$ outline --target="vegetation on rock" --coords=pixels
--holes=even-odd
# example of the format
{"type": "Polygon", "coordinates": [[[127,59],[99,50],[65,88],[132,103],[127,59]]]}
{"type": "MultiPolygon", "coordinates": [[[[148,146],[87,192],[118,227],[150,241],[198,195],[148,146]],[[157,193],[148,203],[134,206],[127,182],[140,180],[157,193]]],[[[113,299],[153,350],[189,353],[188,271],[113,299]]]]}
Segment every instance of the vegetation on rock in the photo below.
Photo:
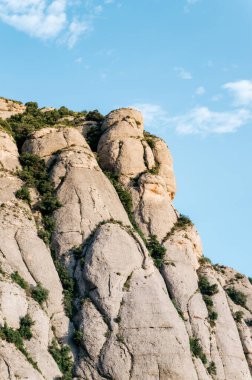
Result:
{"type": "Polygon", "coordinates": [[[31,363],[34,368],[40,372],[37,364],[31,357],[25,348],[23,339],[27,339],[27,340],[31,339],[32,335],[32,333],[30,329],[33,324],[33,322],[28,315],[26,316],[20,320],[20,329],[16,330],[8,326],[6,322],[5,321],[4,326],[0,327],[0,339],[7,341],[9,343],[13,343],[16,347],[26,358],[29,363],[31,363]]]}
{"type": "Polygon", "coordinates": [[[190,337],[190,349],[193,355],[194,356],[200,358],[203,364],[205,364],[207,363],[207,359],[199,342],[199,339],[192,337],[190,337]]]}
{"type": "Polygon", "coordinates": [[[218,293],[218,285],[216,284],[211,285],[209,281],[206,276],[201,276],[199,277],[199,281],[198,283],[200,291],[202,295],[208,311],[208,316],[210,324],[213,327],[215,324],[215,322],[218,318],[218,313],[214,310],[214,306],[212,298],[211,298],[213,295],[218,293]]]}
{"type": "Polygon", "coordinates": [[[226,291],[228,295],[234,303],[243,307],[246,308],[247,297],[244,293],[240,291],[235,289],[234,287],[229,287],[231,288],[227,288],[226,291]]]}
{"type": "Polygon", "coordinates": [[[193,224],[189,217],[186,216],[181,214],[178,218],[177,222],[175,224],[165,237],[163,240],[163,242],[167,241],[175,232],[183,230],[185,230],[189,227],[194,225],[193,224]]]}
{"type": "Polygon", "coordinates": [[[20,274],[16,271],[11,274],[11,279],[16,283],[22,288],[26,290],[30,289],[29,288],[29,284],[20,276],[20,274]]]}
{"type": "Polygon", "coordinates": [[[63,375],[62,380],[72,380],[73,378],[73,361],[71,355],[71,351],[69,347],[70,346],[60,344],[55,340],[57,339],[53,339],[51,346],[49,347],[49,351],[52,356],[57,364],[63,375]]]}
{"type": "Polygon", "coordinates": [[[32,287],[31,294],[32,298],[36,301],[41,305],[48,299],[49,291],[43,287],[39,282],[33,289],[32,287]]]}
{"type": "Polygon", "coordinates": [[[158,240],[156,235],[151,235],[147,242],[147,247],[151,256],[152,257],[157,268],[161,268],[161,267],[164,262],[164,257],[166,253],[166,248],[160,244],[158,240]]]}

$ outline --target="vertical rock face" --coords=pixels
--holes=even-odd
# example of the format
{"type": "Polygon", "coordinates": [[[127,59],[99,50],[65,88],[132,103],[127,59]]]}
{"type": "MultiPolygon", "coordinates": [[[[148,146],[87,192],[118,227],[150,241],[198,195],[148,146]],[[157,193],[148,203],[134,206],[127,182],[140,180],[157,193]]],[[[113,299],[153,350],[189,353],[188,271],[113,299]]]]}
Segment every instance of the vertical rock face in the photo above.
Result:
{"type": "MultiPolygon", "coordinates": [[[[53,185],[46,185],[45,174],[40,185],[43,189],[53,186],[59,204],[49,216],[41,211],[41,203],[44,198],[40,188],[32,189],[35,184],[30,179],[27,166],[22,176],[18,150],[12,136],[0,130],[0,379],[7,380],[19,379],[40,380],[70,379],[151,380],[251,380],[252,358],[252,285],[246,277],[227,267],[212,264],[203,256],[200,238],[191,221],[177,212],[172,205],[176,190],[171,154],[163,140],[144,132],[142,116],[137,110],[120,109],[110,113],[101,125],[84,120],[78,127],[60,126],[41,128],[28,137],[22,148],[23,156],[44,160],[53,185]],[[87,142],[93,130],[99,138],[97,153],[92,151],[87,142]],[[50,246],[41,239],[41,226],[53,230],[50,246]],[[40,301],[41,289],[49,291],[48,296],[40,301]],[[65,343],[71,345],[72,359],[68,352],[65,343]],[[65,309],[72,320],[66,318],[65,309]],[[71,360],[75,365],[72,373],[71,360]]],[[[56,198],[49,198],[47,193],[47,207],[53,207],[56,198]]]]}
{"type": "Polygon", "coordinates": [[[148,134],[144,134],[142,115],[137,110],[120,109],[110,113],[105,120],[102,126],[103,133],[98,145],[98,150],[99,162],[102,168],[120,176],[121,181],[130,191],[133,197],[134,213],[136,221],[146,235],[157,235],[159,239],[164,238],[177,220],[177,215],[171,203],[175,195],[176,188],[171,155],[166,145],[162,140],[148,134]]]}

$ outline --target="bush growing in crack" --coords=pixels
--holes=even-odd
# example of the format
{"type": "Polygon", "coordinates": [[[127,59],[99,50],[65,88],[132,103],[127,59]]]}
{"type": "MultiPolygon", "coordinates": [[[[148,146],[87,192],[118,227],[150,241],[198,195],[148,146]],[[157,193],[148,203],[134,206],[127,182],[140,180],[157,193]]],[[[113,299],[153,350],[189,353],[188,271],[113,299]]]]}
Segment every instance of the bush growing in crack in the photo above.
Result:
{"type": "Polygon", "coordinates": [[[231,288],[225,288],[226,292],[231,299],[234,303],[243,307],[246,308],[247,297],[244,293],[240,291],[235,289],[234,287],[229,287],[231,288]]]}
{"type": "Polygon", "coordinates": [[[156,235],[151,235],[147,242],[147,247],[151,256],[153,259],[156,266],[156,267],[160,269],[164,262],[164,257],[166,253],[166,248],[161,245],[158,240],[156,235]]]}
{"type": "Polygon", "coordinates": [[[244,314],[244,312],[242,311],[238,311],[236,312],[235,312],[233,316],[235,321],[239,323],[242,321],[244,314]]]}
{"type": "Polygon", "coordinates": [[[20,320],[20,329],[16,330],[8,326],[6,322],[5,321],[4,326],[0,327],[0,339],[7,341],[9,343],[13,343],[20,352],[24,355],[26,359],[36,370],[40,372],[40,371],[36,362],[34,361],[25,348],[23,339],[25,339],[30,340],[32,336],[31,327],[34,323],[28,315],[25,316],[25,317],[20,320]]]}
{"type": "Polygon", "coordinates": [[[199,339],[192,337],[191,336],[189,341],[190,343],[190,349],[193,355],[194,356],[200,358],[203,364],[207,364],[207,359],[199,342],[199,339]]]}
{"type": "Polygon", "coordinates": [[[53,339],[51,346],[49,347],[49,351],[52,356],[57,364],[63,375],[62,380],[72,380],[73,378],[73,361],[70,353],[71,353],[69,346],[58,343],[56,339],[53,339]]]}
{"type": "Polygon", "coordinates": [[[106,171],[107,172],[104,172],[114,187],[125,210],[133,227],[145,243],[147,243],[147,242],[143,233],[135,221],[133,213],[133,203],[131,195],[124,187],[119,181],[119,176],[110,172],[106,171]]]}
{"type": "Polygon", "coordinates": [[[27,196],[28,187],[32,187],[36,188],[39,193],[41,198],[36,207],[40,211],[42,215],[42,219],[43,229],[39,229],[38,233],[39,237],[43,239],[47,245],[50,243],[55,227],[55,223],[52,218],[53,212],[58,209],[61,205],[56,196],[54,191],[54,187],[52,182],[50,179],[44,160],[38,156],[30,153],[22,153],[20,156],[20,161],[23,167],[23,170],[18,172],[18,176],[26,183],[21,194],[15,194],[21,196],[25,199],[30,203],[30,197],[27,196]]]}
{"type": "Polygon", "coordinates": [[[32,288],[31,293],[31,297],[41,305],[48,299],[49,291],[42,286],[41,283],[39,283],[34,287],[32,288]]]}
{"type": "Polygon", "coordinates": [[[215,322],[218,318],[218,314],[214,309],[213,305],[214,306],[212,298],[211,298],[213,295],[218,293],[218,285],[216,284],[211,285],[208,280],[206,276],[201,276],[199,277],[199,281],[198,283],[200,291],[202,295],[208,311],[208,316],[210,325],[213,327],[215,326],[215,322]]]}
{"type": "Polygon", "coordinates": [[[29,204],[31,203],[31,199],[29,189],[27,186],[22,186],[22,188],[16,191],[15,195],[16,197],[17,198],[25,201],[29,204]]]}
{"type": "Polygon", "coordinates": [[[72,319],[73,315],[73,307],[74,295],[75,281],[69,274],[67,270],[63,264],[61,263],[59,259],[56,259],[55,252],[52,251],[52,256],[54,260],[54,264],[57,271],[63,288],[64,302],[64,307],[66,315],[71,319],[72,319]]]}
{"type": "Polygon", "coordinates": [[[29,340],[31,339],[33,335],[31,329],[31,328],[34,324],[34,322],[28,314],[27,315],[21,318],[20,321],[20,327],[18,331],[22,337],[23,338],[29,340]]]}
{"type": "Polygon", "coordinates": [[[208,373],[211,375],[217,375],[217,370],[215,362],[211,361],[209,364],[209,366],[207,368],[208,373]]]}
{"type": "Polygon", "coordinates": [[[83,341],[83,332],[80,330],[75,330],[73,334],[73,340],[74,342],[77,346],[81,346],[83,341]]]}
{"type": "Polygon", "coordinates": [[[29,289],[29,285],[20,275],[17,271],[16,271],[11,274],[11,279],[21,287],[22,289],[27,290],[29,289]]]}
{"type": "Polygon", "coordinates": [[[97,152],[97,149],[100,138],[102,134],[101,127],[100,125],[96,125],[91,127],[87,134],[86,140],[90,147],[93,152],[97,152]]]}
{"type": "Polygon", "coordinates": [[[218,285],[216,284],[211,285],[209,281],[206,276],[201,276],[199,277],[199,281],[198,283],[201,294],[208,296],[212,296],[218,293],[218,285]]]}
{"type": "Polygon", "coordinates": [[[202,256],[199,260],[200,265],[203,265],[208,264],[212,265],[212,263],[211,259],[207,258],[209,257],[202,256]]]}
{"type": "Polygon", "coordinates": [[[163,243],[168,240],[171,236],[175,234],[175,232],[185,230],[189,227],[194,225],[193,224],[189,217],[186,216],[181,214],[178,218],[177,222],[175,224],[172,228],[163,239],[163,243]]]}

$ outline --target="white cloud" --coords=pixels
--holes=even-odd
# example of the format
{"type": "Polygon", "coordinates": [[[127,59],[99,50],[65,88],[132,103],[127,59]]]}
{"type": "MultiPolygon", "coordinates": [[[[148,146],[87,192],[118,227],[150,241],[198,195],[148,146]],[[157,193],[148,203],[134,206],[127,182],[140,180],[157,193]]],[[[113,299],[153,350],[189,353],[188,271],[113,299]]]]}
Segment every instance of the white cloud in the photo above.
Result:
{"type": "Polygon", "coordinates": [[[195,94],[200,96],[205,94],[206,93],[206,89],[202,86],[200,86],[195,90],[195,94]]]}
{"type": "Polygon", "coordinates": [[[221,134],[232,133],[236,132],[239,128],[245,125],[252,120],[252,113],[248,110],[242,109],[234,110],[226,112],[218,112],[212,111],[206,107],[196,107],[185,114],[180,116],[174,117],[170,120],[174,123],[177,133],[182,134],[201,134],[205,135],[212,134],[221,134]]]}
{"type": "Polygon", "coordinates": [[[135,104],[130,106],[130,108],[133,108],[138,110],[142,112],[144,118],[144,122],[147,127],[163,127],[168,125],[170,119],[167,113],[160,105],[148,103],[137,103],[135,104]]]}
{"type": "Polygon", "coordinates": [[[52,1],[48,4],[45,0],[2,0],[0,3],[0,19],[11,26],[15,27],[18,30],[25,32],[31,36],[45,39],[56,36],[64,29],[67,20],[66,9],[66,0],[56,0],[52,1]]]}
{"type": "Polygon", "coordinates": [[[189,71],[182,67],[176,67],[175,66],[174,71],[177,72],[178,77],[184,80],[190,80],[192,79],[192,75],[189,71]]]}
{"type": "Polygon", "coordinates": [[[252,81],[248,80],[239,80],[241,81],[231,82],[227,83],[223,85],[223,88],[229,90],[234,97],[236,106],[247,106],[252,105],[252,81]]]}
{"type": "MultiPolygon", "coordinates": [[[[92,30],[93,26],[93,21],[103,12],[104,8],[101,4],[101,0],[85,0],[79,1],[57,0],[0,0],[0,20],[20,31],[24,32],[30,36],[44,40],[55,39],[65,42],[70,48],[74,46],[80,36],[92,30]],[[78,19],[75,15],[79,14],[78,19]]],[[[104,5],[113,3],[113,1],[105,1],[104,5]]]]}
{"type": "Polygon", "coordinates": [[[176,116],[169,115],[160,105],[147,103],[138,103],[131,106],[131,108],[137,109],[143,113],[144,121],[146,127],[159,130],[164,128],[174,129],[177,134],[184,135],[197,134],[206,136],[212,134],[227,134],[236,132],[238,129],[252,121],[252,112],[245,109],[238,109],[225,112],[219,112],[213,111],[206,107],[196,107],[184,114],[176,116]]]}

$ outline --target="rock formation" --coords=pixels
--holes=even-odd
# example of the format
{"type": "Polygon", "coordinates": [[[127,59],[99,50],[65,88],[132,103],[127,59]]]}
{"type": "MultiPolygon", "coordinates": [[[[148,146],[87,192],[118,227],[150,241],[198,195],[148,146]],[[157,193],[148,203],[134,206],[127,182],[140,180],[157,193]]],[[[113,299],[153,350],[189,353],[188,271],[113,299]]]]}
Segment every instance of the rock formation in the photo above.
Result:
{"type": "Polygon", "coordinates": [[[104,119],[95,111],[87,114],[68,112],[63,106],[59,111],[51,108],[39,110],[34,104],[5,110],[10,101],[4,101],[5,109],[0,102],[0,380],[76,379],[91,380],[252,380],[252,286],[249,279],[232,269],[221,265],[213,265],[202,253],[201,240],[193,223],[174,209],[172,204],[176,191],[176,186],[171,154],[164,141],[144,131],[142,116],[138,111],[126,108],[113,111],[104,119]],[[19,113],[39,121],[26,131],[21,118],[10,117],[19,113]]]}

